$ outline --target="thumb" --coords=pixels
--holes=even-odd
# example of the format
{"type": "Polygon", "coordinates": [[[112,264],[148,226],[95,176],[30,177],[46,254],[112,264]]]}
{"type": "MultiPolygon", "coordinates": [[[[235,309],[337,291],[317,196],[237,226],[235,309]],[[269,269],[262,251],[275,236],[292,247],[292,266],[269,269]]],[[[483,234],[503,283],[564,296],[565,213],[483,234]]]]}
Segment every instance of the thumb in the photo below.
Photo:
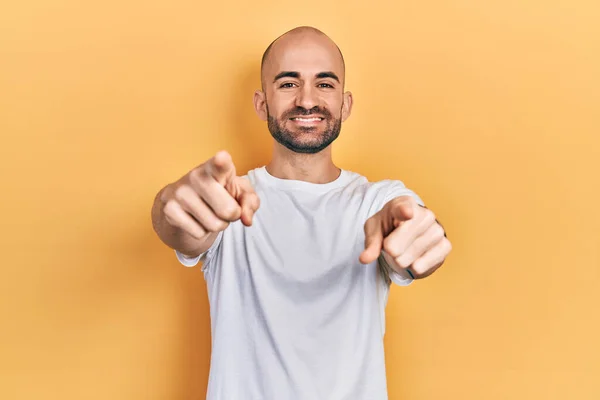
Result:
{"type": "Polygon", "coordinates": [[[241,220],[244,225],[248,226],[252,225],[253,216],[260,206],[260,199],[248,180],[237,176],[234,181],[236,182],[237,189],[235,190],[236,194],[234,196],[242,208],[241,220]]]}
{"type": "Polygon", "coordinates": [[[379,257],[383,244],[383,233],[381,227],[381,223],[378,216],[374,216],[365,222],[365,250],[360,254],[359,261],[364,264],[368,264],[374,261],[379,257]]]}

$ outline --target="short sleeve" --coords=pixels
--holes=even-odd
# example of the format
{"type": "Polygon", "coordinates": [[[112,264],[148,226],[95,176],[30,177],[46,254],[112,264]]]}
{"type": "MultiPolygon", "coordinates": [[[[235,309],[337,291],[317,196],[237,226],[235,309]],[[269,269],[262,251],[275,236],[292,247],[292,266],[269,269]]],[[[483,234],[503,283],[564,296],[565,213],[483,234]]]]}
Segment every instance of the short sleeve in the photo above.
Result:
{"type": "Polygon", "coordinates": [[[204,271],[208,266],[213,257],[221,242],[224,231],[221,231],[211,246],[207,250],[196,257],[191,258],[186,256],[177,250],[175,250],[176,257],[181,264],[187,267],[192,267],[196,266],[200,262],[202,262],[202,270],[204,271]]]}
{"type": "Polygon", "coordinates": [[[200,259],[205,253],[200,254],[196,257],[191,258],[186,256],[177,250],[175,250],[176,256],[179,262],[183,265],[187,267],[192,267],[196,265],[197,265],[200,260],[200,259]]]}
{"type": "Polygon", "coordinates": [[[404,196],[410,196],[414,198],[419,205],[423,206],[425,205],[422,199],[413,191],[407,188],[402,181],[392,180],[386,180],[385,182],[387,189],[383,202],[382,207],[388,202],[393,199],[397,197],[404,196]]]}

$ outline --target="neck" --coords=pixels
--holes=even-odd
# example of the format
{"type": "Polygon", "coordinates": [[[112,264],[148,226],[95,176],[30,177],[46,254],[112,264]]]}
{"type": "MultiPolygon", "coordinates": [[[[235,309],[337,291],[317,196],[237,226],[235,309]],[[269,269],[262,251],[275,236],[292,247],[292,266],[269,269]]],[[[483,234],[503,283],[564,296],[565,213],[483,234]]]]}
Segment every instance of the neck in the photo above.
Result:
{"type": "Polygon", "coordinates": [[[317,154],[306,154],[296,153],[288,149],[276,142],[272,159],[266,167],[269,174],[275,177],[282,179],[299,180],[312,183],[321,184],[332,182],[339,177],[341,170],[335,166],[332,160],[331,149],[331,145],[317,154]]]}

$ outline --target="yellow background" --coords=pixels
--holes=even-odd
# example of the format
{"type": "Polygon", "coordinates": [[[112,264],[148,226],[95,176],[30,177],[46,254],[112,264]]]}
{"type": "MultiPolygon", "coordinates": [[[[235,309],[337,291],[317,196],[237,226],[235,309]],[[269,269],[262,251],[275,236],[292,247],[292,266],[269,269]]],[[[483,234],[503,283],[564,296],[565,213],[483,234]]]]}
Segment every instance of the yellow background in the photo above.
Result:
{"type": "Polygon", "coordinates": [[[354,93],[355,107],[334,148],[334,159],[341,167],[363,173],[371,179],[398,178],[420,194],[446,227],[455,249],[441,271],[407,288],[393,287],[387,311],[386,352],[390,400],[461,399],[600,399],[600,211],[600,27],[600,4],[595,1],[481,1],[255,2],[143,1],[6,1],[0,8],[1,251],[0,306],[0,399],[196,400],[205,397],[210,349],[209,315],[205,285],[200,269],[179,266],[172,251],[160,243],[150,227],[150,207],[157,191],[221,149],[230,150],[241,174],[268,161],[272,142],[265,125],[254,114],[251,98],[259,83],[259,58],[272,39],[294,26],[311,24],[327,32],[342,48],[347,62],[347,88],[354,93]]]}

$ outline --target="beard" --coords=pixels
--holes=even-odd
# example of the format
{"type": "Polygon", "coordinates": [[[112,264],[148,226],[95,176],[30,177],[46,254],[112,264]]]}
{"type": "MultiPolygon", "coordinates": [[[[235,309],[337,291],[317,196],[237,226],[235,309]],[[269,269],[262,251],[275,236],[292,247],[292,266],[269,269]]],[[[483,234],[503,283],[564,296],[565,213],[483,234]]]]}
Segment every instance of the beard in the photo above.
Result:
{"type": "Polygon", "coordinates": [[[268,128],[272,136],[276,141],[290,150],[297,153],[310,154],[314,154],[319,152],[326,148],[339,136],[341,129],[341,118],[335,118],[327,109],[316,106],[309,110],[301,107],[296,107],[287,111],[278,119],[271,115],[267,105],[268,128]],[[290,130],[285,127],[286,122],[291,122],[290,118],[302,116],[303,117],[317,114],[323,117],[323,121],[325,125],[323,132],[319,134],[317,131],[323,128],[319,127],[299,127],[294,131],[290,130]]]}

